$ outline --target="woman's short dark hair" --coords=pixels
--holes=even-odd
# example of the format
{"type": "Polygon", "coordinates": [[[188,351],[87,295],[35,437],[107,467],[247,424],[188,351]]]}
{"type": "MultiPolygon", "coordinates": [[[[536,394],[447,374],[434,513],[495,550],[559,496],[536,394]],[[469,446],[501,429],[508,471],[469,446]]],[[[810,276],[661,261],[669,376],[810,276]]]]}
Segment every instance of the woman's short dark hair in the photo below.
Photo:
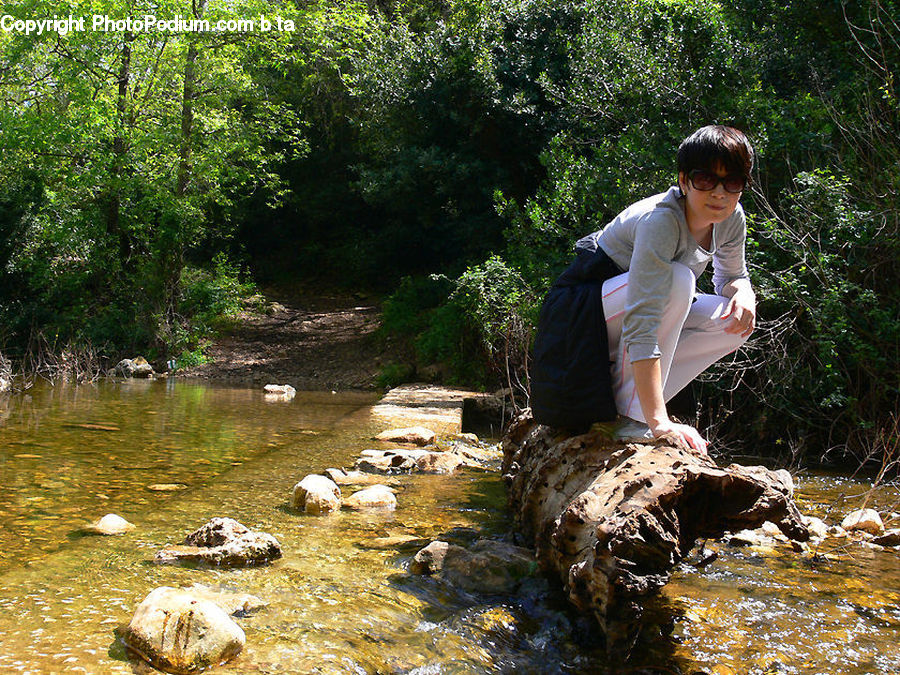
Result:
{"type": "Polygon", "coordinates": [[[696,169],[714,170],[720,163],[728,174],[740,174],[749,180],[754,160],[754,152],[745,134],[738,129],[722,125],[708,125],[697,130],[682,142],[677,153],[678,171],[687,174],[696,169]]]}

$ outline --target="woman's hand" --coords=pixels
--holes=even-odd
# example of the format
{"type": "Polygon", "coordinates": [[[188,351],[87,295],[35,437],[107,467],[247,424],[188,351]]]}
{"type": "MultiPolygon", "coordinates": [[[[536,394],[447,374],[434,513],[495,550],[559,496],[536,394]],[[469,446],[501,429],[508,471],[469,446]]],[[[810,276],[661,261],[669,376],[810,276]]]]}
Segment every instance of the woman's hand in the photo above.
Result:
{"type": "Polygon", "coordinates": [[[666,420],[650,426],[654,437],[658,438],[666,434],[673,434],[689,447],[700,452],[707,453],[708,441],[692,426],[666,420]]]}
{"type": "Polygon", "coordinates": [[[755,328],[756,314],[756,301],[755,294],[749,289],[740,289],[731,296],[725,311],[720,318],[724,320],[732,319],[723,331],[727,333],[738,334],[742,337],[748,337],[755,328]]]}

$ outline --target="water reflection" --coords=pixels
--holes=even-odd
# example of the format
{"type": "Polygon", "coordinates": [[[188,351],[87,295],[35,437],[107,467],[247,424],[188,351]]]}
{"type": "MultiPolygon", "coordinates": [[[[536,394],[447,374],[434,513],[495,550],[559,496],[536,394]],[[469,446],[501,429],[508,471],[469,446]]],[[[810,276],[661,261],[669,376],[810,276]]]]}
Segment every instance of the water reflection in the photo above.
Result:
{"type": "Polygon", "coordinates": [[[281,448],[288,447],[329,428],[336,419],[372,400],[371,394],[337,397],[323,393],[304,394],[287,406],[266,403],[261,392],[174,381],[129,380],[104,382],[93,386],[36,386],[25,395],[7,398],[7,415],[0,434],[0,464],[4,488],[0,497],[0,572],[12,565],[32,562],[66,544],[86,522],[113,511],[130,521],[176,497],[173,490],[152,490],[150,486],[165,485],[196,489],[235,466],[281,448]]]}
{"type": "MultiPolygon", "coordinates": [[[[409,576],[405,570],[416,546],[376,544],[387,537],[446,538],[461,544],[510,529],[502,482],[496,473],[466,472],[457,476],[408,476],[398,482],[399,509],[388,513],[341,512],[318,518],[296,513],[287,505],[292,485],[307,473],[349,464],[381,429],[367,411],[373,395],[300,394],[289,404],[267,404],[259,391],[173,382],[103,383],[95,387],[45,388],[10,400],[0,434],[0,464],[7,489],[0,497],[0,672],[135,673],[113,634],[129,618],[138,602],[155,586],[201,584],[260,596],[270,606],[239,621],[247,634],[247,649],[218,673],[611,673],[615,672],[716,673],[879,673],[900,671],[900,562],[897,554],[829,543],[830,559],[810,560],[786,550],[772,557],[722,547],[717,561],[702,570],[684,564],[648,612],[648,622],[629,665],[611,664],[590,621],[573,615],[552,583],[531,579],[516,596],[478,596],[451,588],[434,578],[409,576]],[[274,534],[283,545],[285,557],[266,568],[230,570],[153,566],[153,553],[219,514],[274,534]],[[75,530],[110,510],[128,518],[138,529],[119,538],[82,537],[75,530]],[[173,494],[147,490],[151,483],[181,483],[189,487],[173,494]]],[[[797,489],[805,510],[834,522],[851,504],[828,510],[842,494],[859,494],[865,486],[834,477],[805,476],[797,489]]],[[[897,502],[897,489],[888,487],[871,497],[880,511],[897,502]]]]}

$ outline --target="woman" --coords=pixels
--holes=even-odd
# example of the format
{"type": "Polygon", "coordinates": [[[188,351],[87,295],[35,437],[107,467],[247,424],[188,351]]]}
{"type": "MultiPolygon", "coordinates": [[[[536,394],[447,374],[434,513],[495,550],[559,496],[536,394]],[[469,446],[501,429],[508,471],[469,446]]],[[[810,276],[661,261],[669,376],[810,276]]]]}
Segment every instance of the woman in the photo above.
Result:
{"type": "Polygon", "coordinates": [[[701,128],[683,141],[677,153],[678,186],[631,205],[601,230],[577,241],[578,257],[554,285],[543,305],[535,347],[535,365],[532,378],[532,404],[535,420],[556,426],[576,428],[612,418],[616,410],[622,419],[616,434],[621,437],[657,437],[671,433],[696,450],[706,451],[707,442],[694,427],[670,420],[665,403],[711,364],[742,346],[755,327],[756,304],[745,263],[746,222],[738,199],[748,184],[753,162],[753,151],[744,133],[730,127],[713,125],[701,128]],[[712,260],[715,295],[696,294],[695,281],[712,260]],[[609,364],[599,355],[609,353],[609,364]]]}

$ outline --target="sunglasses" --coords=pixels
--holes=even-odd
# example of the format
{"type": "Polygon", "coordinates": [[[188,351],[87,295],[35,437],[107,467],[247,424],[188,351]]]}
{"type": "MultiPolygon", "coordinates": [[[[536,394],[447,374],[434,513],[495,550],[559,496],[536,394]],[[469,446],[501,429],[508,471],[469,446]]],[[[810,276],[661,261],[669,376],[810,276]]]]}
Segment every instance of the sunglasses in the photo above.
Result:
{"type": "Polygon", "coordinates": [[[730,174],[720,178],[716,173],[702,169],[695,169],[688,174],[689,181],[693,188],[700,191],[713,191],[720,182],[728,193],[740,193],[746,188],[747,180],[744,176],[736,174],[730,174]]]}

